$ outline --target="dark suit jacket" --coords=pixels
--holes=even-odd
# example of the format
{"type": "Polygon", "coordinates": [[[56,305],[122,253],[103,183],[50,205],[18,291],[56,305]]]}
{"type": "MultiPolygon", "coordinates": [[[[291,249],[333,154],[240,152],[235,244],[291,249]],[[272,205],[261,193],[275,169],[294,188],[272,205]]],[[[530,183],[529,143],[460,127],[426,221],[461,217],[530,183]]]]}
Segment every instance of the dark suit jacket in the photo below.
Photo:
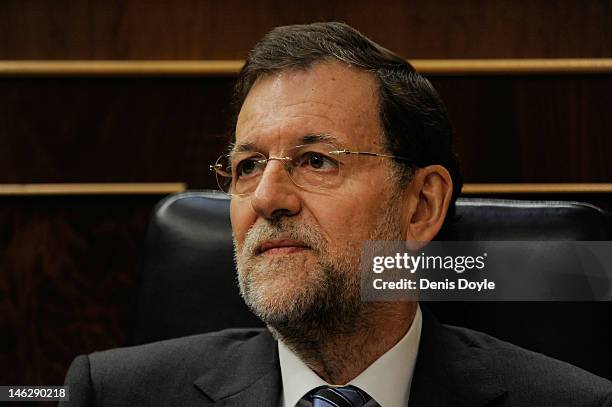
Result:
{"type": "MultiPolygon", "coordinates": [[[[70,386],[70,402],[59,404],[74,406],[260,406],[277,407],[282,387],[276,342],[267,330],[248,329],[244,330],[229,330],[165,341],[134,347],[111,350],[77,357],[72,364],[66,378],[66,384],[70,386]]],[[[424,312],[422,335],[411,391],[409,406],[602,406],[612,406],[612,383],[573,366],[517,347],[484,334],[466,329],[441,325],[428,313],[424,312]]]]}

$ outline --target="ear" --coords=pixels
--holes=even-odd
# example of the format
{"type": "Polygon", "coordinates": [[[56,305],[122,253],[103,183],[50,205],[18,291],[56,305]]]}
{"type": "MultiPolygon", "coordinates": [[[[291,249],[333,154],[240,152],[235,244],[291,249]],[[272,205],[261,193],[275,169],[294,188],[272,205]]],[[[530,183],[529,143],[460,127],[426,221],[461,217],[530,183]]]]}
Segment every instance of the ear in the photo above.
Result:
{"type": "Polygon", "coordinates": [[[409,250],[418,250],[432,240],[442,227],[451,201],[453,188],[450,173],[441,165],[431,165],[417,170],[412,180],[406,189],[404,195],[404,205],[402,213],[402,234],[406,241],[406,245],[409,250]]]}

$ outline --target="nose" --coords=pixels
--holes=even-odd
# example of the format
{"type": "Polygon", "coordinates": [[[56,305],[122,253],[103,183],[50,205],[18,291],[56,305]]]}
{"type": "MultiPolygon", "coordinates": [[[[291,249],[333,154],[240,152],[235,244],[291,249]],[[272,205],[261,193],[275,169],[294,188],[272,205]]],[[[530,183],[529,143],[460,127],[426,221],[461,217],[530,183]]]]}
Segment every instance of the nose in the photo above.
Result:
{"type": "Polygon", "coordinates": [[[299,213],[301,209],[301,200],[296,186],[291,180],[285,169],[284,162],[276,160],[270,160],[267,165],[256,188],[251,197],[251,205],[254,211],[260,216],[266,219],[271,219],[283,216],[293,216],[299,213]]]}

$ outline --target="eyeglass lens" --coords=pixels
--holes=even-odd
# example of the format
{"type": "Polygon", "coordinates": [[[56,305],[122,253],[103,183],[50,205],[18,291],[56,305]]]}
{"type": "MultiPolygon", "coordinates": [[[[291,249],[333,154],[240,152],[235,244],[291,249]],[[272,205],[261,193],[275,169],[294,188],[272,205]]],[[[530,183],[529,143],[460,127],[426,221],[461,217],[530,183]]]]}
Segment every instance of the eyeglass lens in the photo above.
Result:
{"type": "Polygon", "coordinates": [[[310,145],[298,146],[288,150],[280,157],[267,157],[261,153],[255,152],[240,152],[220,157],[216,164],[220,164],[216,171],[219,187],[227,193],[240,195],[253,192],[257,187],[269,162],[277,160],[281,161],[288,175],[295,185],[305,189],[334,188],[340,181],[340,171],[342,164],[337,156],[329,153],[338,149],[332,145],[318,143],[310,145]]]}

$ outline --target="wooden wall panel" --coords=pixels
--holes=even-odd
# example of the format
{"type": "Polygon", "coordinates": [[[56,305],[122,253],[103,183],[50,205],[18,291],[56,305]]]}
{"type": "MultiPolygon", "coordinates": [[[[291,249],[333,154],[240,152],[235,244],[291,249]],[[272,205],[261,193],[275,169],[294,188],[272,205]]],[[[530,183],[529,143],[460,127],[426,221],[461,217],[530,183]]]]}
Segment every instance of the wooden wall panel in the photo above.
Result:
{"type": "Polygon", "coordinates": [[[612,76],[530,76],[478,77],[436,77],[431,79],[446,104],[455,129],[456,138],[455,143],[461,162],[462,171],[467,182],[609,182],[612,178],[612,138],[612,118],[607,107],[612,104],[612,76]]]}
{"type": "Polygon", "coordinates": [[[235,0],[179,0],[170,2],[163,0],[59,0],[51,2],[44,0],[4,0],[0,4],[0,59],[229,59],[244,58],[255,41],[274,26],[288,24],[335,20],[347,22],[382,44],[408,58],[544,58],[612,56],[612,3],[605,0],[488,1],[484,0],[417,0],[413,1],[393,0],[382,2],[367,0],[315,0],[300,2],[265,0],[254,2],[235,0]]]}
{"type": "Polygon", "coordinates": [[[161,196],[131,196],[99,197],[3,197],[0,201],[0,319],[0,370],[0,384],[41,385],[58,385],[62,383],[68,363],[78,354],[119,346],[125,343],[134,293],[134,284],[141,259],[146,226],[151,209],[161,196]]]}
{"type": "MultiPolygon", "coordinates": [[[[233,78],[178,78],[0,78],[0,183],[81,182],[186,182],[190,188],[215,187],[214,178],[207,168],[226,146],[229,123],[229,100],[233,78]]],[[[612,119],[607,109],[612,103],[612,75],[565,76],[531,76],[433,77],[433,81],[446,103],[455,128],[457,148],[466,182],[611,182],[612,166],[609,159],[612,155],[612,119]]]]}
{"type": "Polygon", "coordinates": [[[167,182],[187,180],[200,186],[211,185],[213,177],[209,175],[208,164],[215,159],[226,144],[227,122],[232,81],[227,79],[207,78],[174,78],[162,79],[148,78],[48,79],[0,79],[0,183],[75,182],[167,182]]]}

